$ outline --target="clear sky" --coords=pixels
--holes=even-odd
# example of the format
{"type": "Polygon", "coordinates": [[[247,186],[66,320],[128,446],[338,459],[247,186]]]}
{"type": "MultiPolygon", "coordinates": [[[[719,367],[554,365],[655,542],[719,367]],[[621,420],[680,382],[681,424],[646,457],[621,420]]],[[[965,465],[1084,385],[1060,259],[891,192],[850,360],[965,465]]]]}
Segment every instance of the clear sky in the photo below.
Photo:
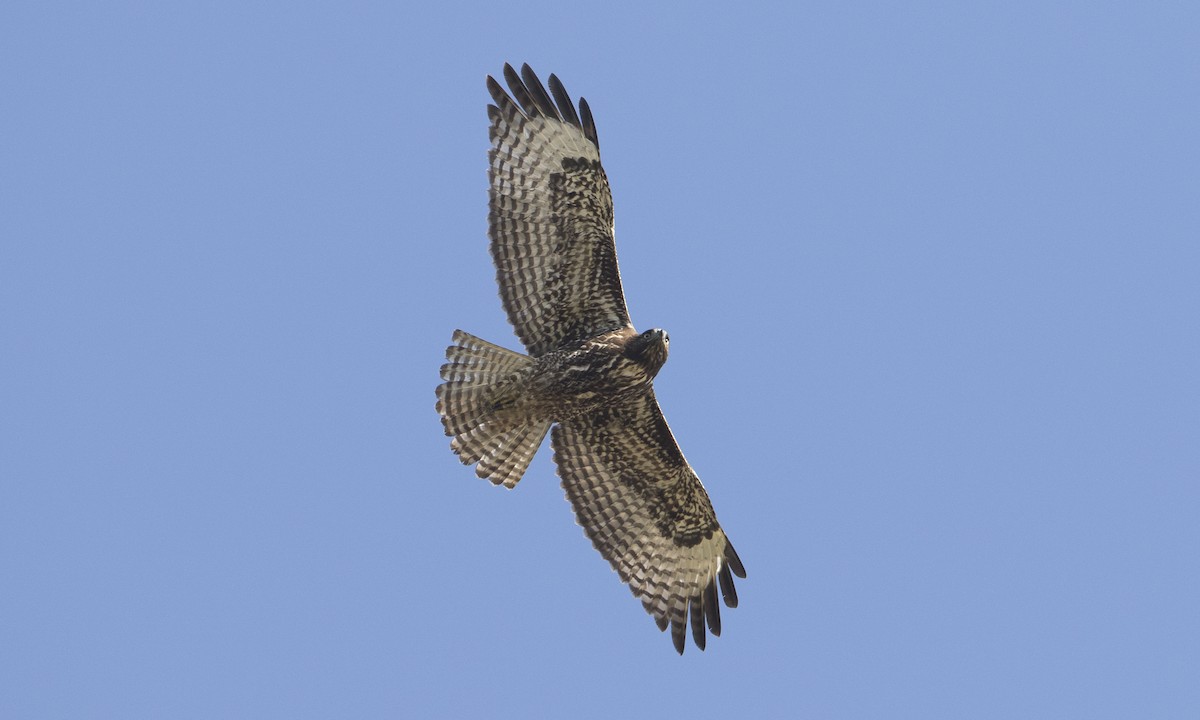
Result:
{"type": "Polygon", "coordinates": [[[838,3],[808,3],[176,3],[4,3],[0,33],[0,718],[791,717],[834,718],[1200,718],[1200,13],[1194,3],[838,3]],[[720,637],[680,657],[576,526],[545,446],[516,491],[493,488],[455,460],[433,408],[439,363],[455,327],[516,348],[496,294],[486,240],[486,77],[508,61],[555,74],[592,105],[615,198],[620,264],[635,325],[668,329],[673,353],[655,385],[667,417],[749,571],[720,637]]]}

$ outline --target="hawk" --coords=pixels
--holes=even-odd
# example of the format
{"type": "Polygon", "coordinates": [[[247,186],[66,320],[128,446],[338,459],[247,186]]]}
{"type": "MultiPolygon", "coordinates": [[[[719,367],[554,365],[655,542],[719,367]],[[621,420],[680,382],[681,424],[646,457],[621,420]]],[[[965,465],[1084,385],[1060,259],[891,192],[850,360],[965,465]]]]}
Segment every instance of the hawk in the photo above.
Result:
{"type": "Polygon", "coordinates": [[[514,352],[456,329],[441,369],[436,406],[453,451],[483,479],[514,489],[551,427],[551,442],[561,483],[587,536],[664,631],[669,625],[675,649],[682,655],[689,621],[694,642],[702,651],[706,644],[705,626],[717,637],[721,629],[717,590],[729,608],[738,606],[732,575],[745,578],[744,567],[717,520],[706,491],[679,448],[656,401],[652,381],[668,357],[669,338],[661,328],[638,333],[630,322],[618,270],[613,233],[613,204],[608,180],[600,162],[597,132],[588,104],[581,97],[577,108],[556,76],[549,75],[549,92],[527,64],[518,73],[506,63],[503,74],[511,95],[490,77],[489,223],[490,248],[504,310],[529,355],[514,352]]]}

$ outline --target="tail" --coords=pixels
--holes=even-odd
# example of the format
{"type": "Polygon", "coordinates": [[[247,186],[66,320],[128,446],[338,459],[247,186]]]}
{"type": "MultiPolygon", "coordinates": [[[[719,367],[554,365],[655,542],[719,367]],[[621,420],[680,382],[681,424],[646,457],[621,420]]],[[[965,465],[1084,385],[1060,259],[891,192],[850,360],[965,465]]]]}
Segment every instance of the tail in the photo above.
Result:
{"type": "Polygon", "coordinates": [[[512,489],[520,480],[550,427],[550,422],[527,422],[500,417],[496,412],[498,407],[513,399],[502,397],[507,389],[505,381],[515,373],[531,365],[533,361],[530,357],[487,342],[457,329],[446,352],[448,362],[441,367],[440,375],[445,382],[437,387],[437,407],[447,436],[452,437],[451,448],[465,465],[477,464],[476,475],[512,489]]]}

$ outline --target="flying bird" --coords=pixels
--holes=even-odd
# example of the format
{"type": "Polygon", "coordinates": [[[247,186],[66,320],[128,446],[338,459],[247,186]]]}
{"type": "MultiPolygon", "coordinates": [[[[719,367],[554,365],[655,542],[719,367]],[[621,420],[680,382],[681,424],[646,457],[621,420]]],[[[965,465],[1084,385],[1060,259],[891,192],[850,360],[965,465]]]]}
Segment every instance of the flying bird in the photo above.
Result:
{"type": "Polygon", "coordinates": [[[527,64],[518,73],[506,63],[503,74],[509,93],[490,77],[489,223],[490,248],[503,307],[527,354],[517,353],[456,329],[441,368],[436,407],[454,452],[482,478],[514,489],[548,432],[563,488],[587,536],[664,631],[669,625],[675,649],[682,655],[689,621],[693,641],[702,651],[706,644],[705,625],[715,637],[722,631],[717,592],[729,608],[738,604],[732,576],[745,577],[744,566],[719,524],[704,487],[678,447],[656,400],[652,382],[668,357],[669,337],[661,328],[638,333],[630,322],[618,269],[613,232],[613,202],[607,177],[600,163],[598,134],[588,104],[581,97],[577,108],[556,75],[549,75],[549,92],[527,64]]]}

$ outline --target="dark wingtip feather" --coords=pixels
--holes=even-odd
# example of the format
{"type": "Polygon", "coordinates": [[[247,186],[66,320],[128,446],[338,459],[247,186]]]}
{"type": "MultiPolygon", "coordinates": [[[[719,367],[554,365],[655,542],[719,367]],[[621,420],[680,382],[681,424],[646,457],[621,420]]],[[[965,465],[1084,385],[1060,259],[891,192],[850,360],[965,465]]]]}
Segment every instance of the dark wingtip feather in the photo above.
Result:
{"type": "Polygon", "coordinates": [[[582,128],[586,137],[599,149],[598,135],[590,108],[585,99],[582,96],[579,100],[579,110],[581,118],[582,128]]]}
{"type": "Polygon", "coordinates": [[[503,72],[505,80],[518,104],[526,115],[531,118],[538,117],[540,113],[537,106],[520,77],[510,64],[506,63],[503,72]]]}
{"type": "Polygon", "coordinates": [[[723,565],[718,574],[722,596],[727,607],[736,608],[738,604],[738,600],[732,577],[728,565],[723,565]]]}
{"type": "Polygon", "coordinates": [[[498,124],[503,116],[503,114],[499,107],[493,104],[489,104],[487,107],[487,112],[489,120],[493,125],[498,124]]]}
{"type": "MultiPolygon", "coordinates": [[[[590,108],[584,98],[580,97],[577,110],[560,80],[553,74],[549,76],[550,92],[554,94],[552,100],[545,87],[528,64],[524,64],[519,74],[510,64],[506,63],[503,72],[504,79],[509,88],[507,93],[493,76],[487,76],[487,88],[502,116],[510,112],[523,112],[529,119],[544,116],[561,120],[580,128],[588,140],[599,150],[598,134],[590,108]]],[[[489,117],[495,119],[489,109],[489,117]]]]}
{"type": "Polygon", "coordinates": [[[546,91],[545,87],[532,69],[528,64],[522,64],[521,75],[525,85],[541,113],[549,118],[562,119],[546,91]]]}
{"type": "Polygon", "coordinates": [[[746,578],[746,572],[742,563],[731,543],[726,538],[726,543],[724,552],[724,556],[727,564],[735,575],[741,578],[746,578]]]}
{"type": "Polygon", "coordinates": [[[668,625],[668,619],[664,616],[654,616],[655,623],[660,631],[665,631],[668,625]]]}
{"type": "Polygon", "coordinates": [[[685,646],[685,634],[684,621],[671,619],[671,633],[674,646],[679,655],[683,655],[685,646]]]}
{"type": "Polygon", "coordinates": [[[689,600],[689,606],[690,622],[693,639],[699,650],[703,651],[706,646],[706,638],[705,629],[704,612],[701,599],[697,597],[689,600]]]}
{"type": "Polygon", "coordinates": [[[704,611],[709,629],[715,637],[719,637],[721,633],[721,624],[719,606],[717,596],[716,581],[714,580],[709,582],[704,591],[704,611]]]}
{"type": "Polygon", "coordinates": [[[548,79],[549,88],[558,107],[559,112],[563,119],[567,122],[578,128],[582,128],[580,120],[573,103],[564,86],[555,74],[551,74],[548,79]]]}
{"type": "Polygon", "coordinates": [[[489,93],[498,107],[502,107],[512,102],[511,99],[496,80],[489,74],[486,79],[486,85],[489,93]]]}

